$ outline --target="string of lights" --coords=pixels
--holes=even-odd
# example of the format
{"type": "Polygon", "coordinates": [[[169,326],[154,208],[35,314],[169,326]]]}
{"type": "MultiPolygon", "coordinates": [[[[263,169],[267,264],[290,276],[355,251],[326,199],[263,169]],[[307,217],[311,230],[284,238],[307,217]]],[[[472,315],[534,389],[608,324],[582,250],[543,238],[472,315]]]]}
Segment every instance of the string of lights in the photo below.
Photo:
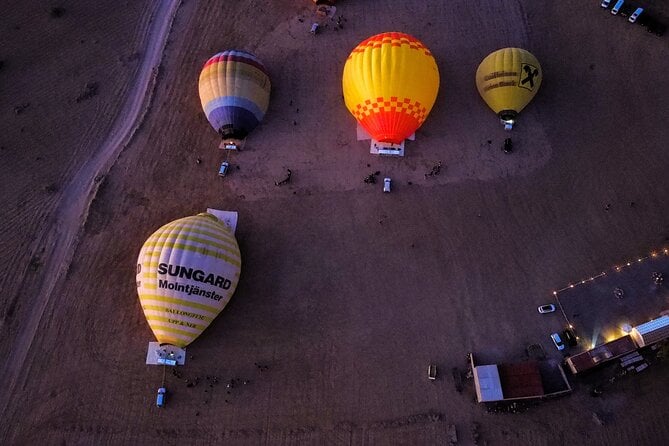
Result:
{"type": "MultiPolygon", "coordinates": [[[[656,258],[661,254],[656,251],[653,251],[648,255],[644,257],[640,257],[635,260],[630,260],[619,265],[611,266],[611,271],[615,272],[619,272],[623,269],[629,267],[635,264],[640,263],[647,260],[656,258]]],[[[604,271],[599,274],[589,277],[591,278],[584,279],[580,281],[568,284],[566,287],[553,291],[552,293],[555,297],[561,292],[571,289],[579,285],[585,284],[592,281],[596,279],[607,275],[607,271],[604,271]]],[[[669,248],[665,248],[659,252],[665,255],[669,255],[669,248]]]]}
{"type": "MultiPolygon", "coordinates": [[[[567,316],[560,301],[559,294],[563,292],[574,288],[580,285],[584,285],[597,279],[609,275],[609,273],[615,273],[623,271],[623,269],[628,268],[648,260],[657,258],[661,255],[669,256],[669,248],[664,248],[659,251],[653,251],[648,255],[641,257],[639,257],[635,260],[629,260],[620,264],[612,266],[609,271],[603,271],[586,279],[576,282],[570,283],[561,289],[555,290],[552,293],[556,300],[559,309],[566,322],[569,329],[575,329],[574,325],[567,316]]],[[[629,334],[629,324],[624,324],[625,328],[622,330],[629,334]]],[[[595,349],[596,341],[594,338],[590,347],[595,349]]],[[[576,339],[580,339],[578,335],[576,339]]]]}

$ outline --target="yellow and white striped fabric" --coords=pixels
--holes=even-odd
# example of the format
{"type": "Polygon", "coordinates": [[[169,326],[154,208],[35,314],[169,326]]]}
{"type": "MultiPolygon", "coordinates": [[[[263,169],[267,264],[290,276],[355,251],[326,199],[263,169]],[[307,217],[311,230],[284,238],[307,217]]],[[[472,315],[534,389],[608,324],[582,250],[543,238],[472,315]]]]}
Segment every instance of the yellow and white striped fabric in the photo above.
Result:
{"type": "Polygon", "coordinates": [[[241,256],[237,242],[230,229],[213,215],[206,213],[176,220],[161,227],[147,239],[140,251],[137,263],[137,290],[146,319],[160,344],[169,344],[182,348],[188,345],[200,335],[227,304],[236,289],[241,271],[241,256]]]}

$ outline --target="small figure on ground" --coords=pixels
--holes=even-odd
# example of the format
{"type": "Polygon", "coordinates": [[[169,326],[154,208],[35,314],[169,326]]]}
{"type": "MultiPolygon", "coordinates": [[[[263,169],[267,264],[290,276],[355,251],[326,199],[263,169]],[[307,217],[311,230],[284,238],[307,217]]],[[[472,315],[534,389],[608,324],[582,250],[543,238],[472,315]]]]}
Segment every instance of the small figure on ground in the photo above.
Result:
{"type": "Polygon", "coordinates": [[[427,178],[429,176],[435,176],[440,174],[442,163],[441,161],[438,161],[432,168],[430,172],[425,174],[425,178],[427,178]]]}
{"type": "Polygon", "coordinates": [[[363,181],[367,184],[376,184],[376,176],[379,175],[380,175],[380,171],[375,171],[377,172],[371,173],[365,177],[364,177],[363,181]]]}
{"type": "Polygon", "coordinates": [[[657,272],[653,272],[652,274],[652,278],[654,282],[656,285],[660,285],[663,283],[664,277],[663,273],[657,272]]]}

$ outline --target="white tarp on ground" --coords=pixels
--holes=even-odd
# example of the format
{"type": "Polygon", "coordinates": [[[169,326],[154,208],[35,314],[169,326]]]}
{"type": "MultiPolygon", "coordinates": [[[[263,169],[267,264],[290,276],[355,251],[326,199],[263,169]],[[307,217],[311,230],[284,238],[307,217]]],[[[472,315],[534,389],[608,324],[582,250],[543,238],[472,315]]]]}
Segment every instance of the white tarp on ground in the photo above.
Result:
{"type": "Polygon", "coordinates": [[[235,211],[224,211],[211,208],[207,208],[207,212],[215,216],[226,224],[232,231],[235,235],[238,218],[238,213],[235,211]]]}
{"type": "Polygon", "coordinates": [[[503,395],[500,378],[497,365],[483,365],[474,367],[473,371],[478,403],[479,402],[484,402],[499,401],[503,399],[503,395]]]}

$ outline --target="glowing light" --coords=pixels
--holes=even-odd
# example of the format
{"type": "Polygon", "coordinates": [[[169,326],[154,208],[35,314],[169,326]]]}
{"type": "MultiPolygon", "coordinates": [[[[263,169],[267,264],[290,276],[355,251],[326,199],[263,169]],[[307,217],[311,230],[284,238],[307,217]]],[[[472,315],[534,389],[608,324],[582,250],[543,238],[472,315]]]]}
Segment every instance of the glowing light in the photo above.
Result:
{"type": "MultiPolygon", "coordinates": [[[[555,297],[561,292],[568,289],[573,288],[577,285],[592,281],[600,277],[603,277],[607,275],[607,271],[602,271],[600,274],[592,276],[588,278],[569,284],[563,288],[556,290],[552,292],[555,297]]],[[[611,268],[620,273],[625,266],[631,266],[634,260],[630,260],[620,265],[616,265],[611,268]]],[[[646,260],[652,257],[658,257],[658,251],[651,251],[649,255],[644,257],[640,257],[635,260],[640,263],[644,260],[646,260]]],[[[664,248],[660,251],[665,254],[669,255],[669,248],[664,248]]]]}

